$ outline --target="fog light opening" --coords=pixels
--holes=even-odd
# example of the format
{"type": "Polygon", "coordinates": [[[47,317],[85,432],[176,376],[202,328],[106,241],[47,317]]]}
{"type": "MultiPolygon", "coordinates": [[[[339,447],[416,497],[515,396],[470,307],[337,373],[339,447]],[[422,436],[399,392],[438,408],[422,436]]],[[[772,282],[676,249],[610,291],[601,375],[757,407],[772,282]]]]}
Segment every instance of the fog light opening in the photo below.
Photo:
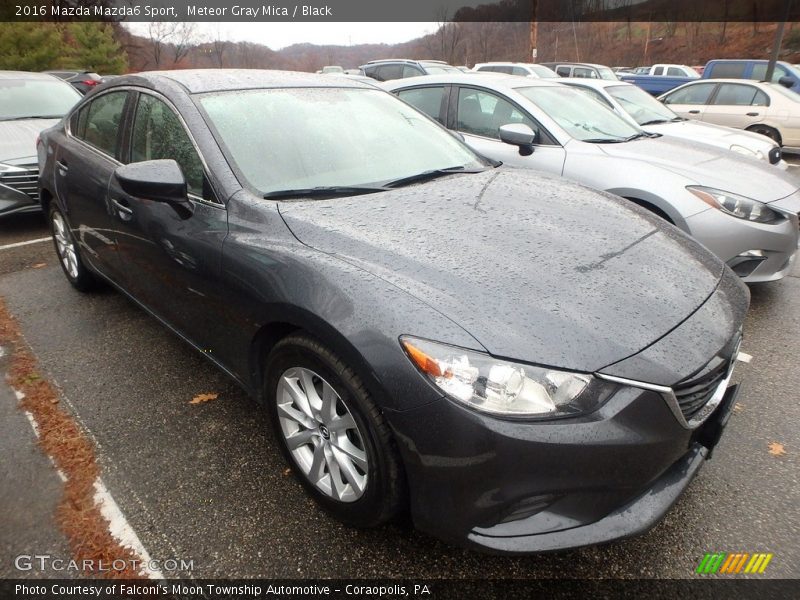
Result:
{"type": "Polygon", "coordinates": [[[750,276],[760,264],[768,258],[763,250],[750,250],[739,255],[728,261],[728,264],[737,275],[742,278],[750,276]]]}

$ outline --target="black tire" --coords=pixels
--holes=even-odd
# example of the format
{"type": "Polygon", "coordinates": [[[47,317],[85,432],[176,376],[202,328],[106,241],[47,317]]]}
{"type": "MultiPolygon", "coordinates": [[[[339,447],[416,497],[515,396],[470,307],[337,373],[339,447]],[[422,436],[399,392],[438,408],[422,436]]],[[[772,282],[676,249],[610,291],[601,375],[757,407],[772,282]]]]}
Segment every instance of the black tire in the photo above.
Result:
{"type": "Polygon", "coordinates": [[[398,452],[388,426],[381,412],[372,400],[359,377],[334,353],[314,338],[305,334],[293,334],[278,342],[267,357],[265,368],[265,398],[267,410],[279,445],[295,476],[305,489],[324,510],[345,524],[355,527],[374,527],[392,520],[404,509],[406,496],[404,476],[398,452]],[[357,425],[367,458],[366,485],[361,496],[356,501],[344,502],[323,492],[307,477],[288,447],[278,413],[278,387],[282,376],[289,370],[297,368],[306,369],[317,374],[333,388],[357,425]]]}
{"type": "Polygon", "coordinates": [[[97,288],[99,283],[98,279],[88,270],[81,259],[78,246],[66,220],[56,204],[52,202],[49,207],[48,220],[58,260],[64,274],[72,286],[82,292],[87,292],[97,288]],[[71,246],[74,253],[74,262],[72,267],[68,267],[69,262],[60,248],[59,241],[59,221],[63,238],[71,246]]]}
{"type": "Polygon", "coordinates": [[[770,138],[774,141],[780,146],[782,146],[782,139],[780,133],[775,129],[769,126],[763,125],[755,125],[748,128],[747,127],[747,131],[760,134],[770,138]]]}

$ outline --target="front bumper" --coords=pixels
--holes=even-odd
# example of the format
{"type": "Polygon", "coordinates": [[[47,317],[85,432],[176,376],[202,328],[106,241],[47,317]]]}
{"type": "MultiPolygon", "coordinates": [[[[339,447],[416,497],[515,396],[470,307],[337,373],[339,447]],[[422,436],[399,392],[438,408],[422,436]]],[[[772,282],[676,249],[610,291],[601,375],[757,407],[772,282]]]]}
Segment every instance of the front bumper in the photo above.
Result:
{"type": "Polygon", "coordinates": [[[798,249],[798,214],[787,214],[787,219],[779,224],[762,224],[748,221],[727,215],[716,209],[710,208],[686,219],[687,232],[700,241],[738,273],[746,283],[774,281],[782,278],[790,272],[798,249]]]}
{"type": "Polygon", "coordinates": [[[701,426],[691,431],[680,425],[659,393],[622,387],[603,407],[584,417],[533,423],[492,418],[467,409],[445,398],[416,409],[389,414],[404,458],[411,494],[411,513],[418,528],[451,542],[493,552],[527,553],[562,549],[611,541],[641,533],[657,523],[685,489],[718,440],[734,402],[737,388],[729,388],[717,409],[701,426]]]}

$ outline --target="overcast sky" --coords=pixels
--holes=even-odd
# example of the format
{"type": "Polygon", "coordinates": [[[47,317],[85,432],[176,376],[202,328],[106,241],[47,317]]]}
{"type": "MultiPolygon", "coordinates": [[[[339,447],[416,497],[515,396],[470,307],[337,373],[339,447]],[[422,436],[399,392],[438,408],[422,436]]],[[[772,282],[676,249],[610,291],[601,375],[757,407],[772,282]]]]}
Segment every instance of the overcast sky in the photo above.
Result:
{"type": "MultiPolygon", "coordinates": [[[[263,44],[275,50],[297,43],[312,43],[320,45],[351,45],[367,43],[384,43],[391,44],[404,42],[435,31],[437,27],[437,23],[316,23],[266,23],[262,22],[244,23],[223,22],[225,23],[197,23],[198,31],[212,39],[220,32],[220,38],[232,41],[247,41],[263,44]]],[[[147,32],[147,23],[127,23],[128,27],[135,33],[144,36],[147,32]]]]}

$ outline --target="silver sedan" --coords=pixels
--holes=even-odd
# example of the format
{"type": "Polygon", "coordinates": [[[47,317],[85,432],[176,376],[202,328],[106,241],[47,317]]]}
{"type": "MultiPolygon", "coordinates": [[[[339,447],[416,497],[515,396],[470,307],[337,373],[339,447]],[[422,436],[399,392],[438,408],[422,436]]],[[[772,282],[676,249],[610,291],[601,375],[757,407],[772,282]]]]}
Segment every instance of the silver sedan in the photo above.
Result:
{"type": "Polygon", "coordinates": [[[388,82],[383,86],[451,129],[460,132],[471,147],[486,156],[512,166],[550,172],[623,197],[659,215],[703,243],[725,261],[747,282],[777,281],[789,273],[796,258],[798,243],[798,214],[800,210],[800,182],[791,174],[724,149],[645,132],[577,89],[552,81],[508,76],[466,75],[431,76],[388,82]]]}

